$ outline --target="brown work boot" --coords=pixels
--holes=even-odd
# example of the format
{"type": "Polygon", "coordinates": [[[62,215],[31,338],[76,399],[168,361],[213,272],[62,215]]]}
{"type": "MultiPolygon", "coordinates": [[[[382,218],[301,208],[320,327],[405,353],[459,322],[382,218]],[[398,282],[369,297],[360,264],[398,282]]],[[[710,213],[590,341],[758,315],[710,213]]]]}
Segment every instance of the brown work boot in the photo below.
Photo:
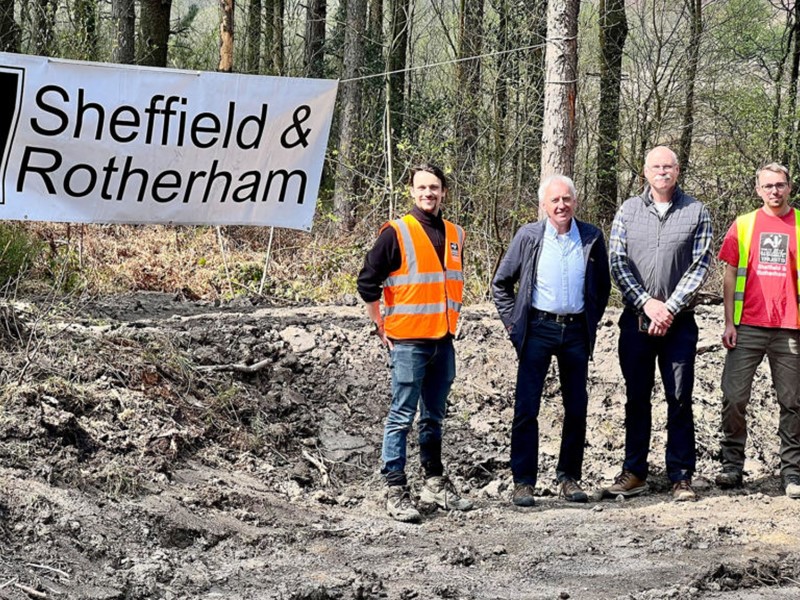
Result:
{"type": "Polygon", "coordinates": [[[535,506],[534,491],[534,486],[530,484],[516,484],[512,494],[512,503],[518,506],[529,507],[535,506]]]}
{"type": "Polygon", "coordinates": [[[645,479],[641,479],[629,471],[623,469],[621,473],[616,477],[613,485],[608,488],[608,493],[615,496],[619,496],[628,497],[638,495],[648,490],[648,485],[645,479]]]}
{"type": "Polygon", "coordinates": [[[458,493],[450,479],[446,476],[433,476],[426,479],[420,494],[420,501],[431,504],[435,504],[446,510],[452,510],[467,511],[473,508],[473,503],[468,499],[463,497],[458,493]]]}
{"type": "Polygon", "coordinates": [[[571,479],[564,479],[559,486],[559,497],[571,502],[584,503],[588,502],[588,496],[582,489],[576,481],[571,479]]]}
{"type": "Polygon", "coordinates": [[[395,520],[403,522],[420,522],[421,516],[415,505],[408,486],[389,486],[386,493],[387,497],[387,513],[395,520]]]}
{"type": "Polygon", "coordinates": [[[690,485],[690,480],[684,479],[673,484],[672,490],[673,498],[676,502],[683,501],[693,501],[697,499],[697,495],[690,485]]]}

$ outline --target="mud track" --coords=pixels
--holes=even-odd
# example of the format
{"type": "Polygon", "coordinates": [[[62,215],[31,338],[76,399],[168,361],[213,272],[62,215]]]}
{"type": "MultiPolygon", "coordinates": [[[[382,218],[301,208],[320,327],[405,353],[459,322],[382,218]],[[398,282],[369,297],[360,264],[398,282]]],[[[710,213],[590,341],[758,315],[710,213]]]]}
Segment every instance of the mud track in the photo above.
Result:
{"type": "MultiPolygon", "coordinates": [[[[784,498],[777,475],[777,408],[765,363],[759,371],[751,404],[746,489],[727,493],[712,486],[719,450],[719,382],[724,354],[718,342],[722,327],[719,307],[700,308],[701,339],[695,399],[699,461],[697,479],[699,502],[673,504],[663,468],[665,411],[660,389],[655,392],[651,492],[640,498],[575,506],[556,499],[553,478],[559,443],[561,411],[555,369],[549,375],[541,415],[539,503],[532,510],[510,506],[508,455],[516,360],[490,305],[467,308],[456,347],[460,366],[446,425],[445,462],[452,477],[479,505],[466,515],[427,511],[420,525],[397,524],[384,514],[381,482],[377,474],[383,421],[389,401],[387,357],[369,331],[360,306],[272,308],[244,300],[222,307],[153,293],[87,302],[46,300],[6,302],[0,308],[0,391],[0,598],[297,600],[352,599],[716,598],[733,600],[800,597],[800,502],[784,498]]],[[[622,461],[624,392],[616,358],[616,312],[609,311],[600,331],[595,359],[590,369],[590,403],[584,481],[592,490],[608,483],[622,461]]],[[[412,460],[412,481],[420,483],[412,460]]]]}

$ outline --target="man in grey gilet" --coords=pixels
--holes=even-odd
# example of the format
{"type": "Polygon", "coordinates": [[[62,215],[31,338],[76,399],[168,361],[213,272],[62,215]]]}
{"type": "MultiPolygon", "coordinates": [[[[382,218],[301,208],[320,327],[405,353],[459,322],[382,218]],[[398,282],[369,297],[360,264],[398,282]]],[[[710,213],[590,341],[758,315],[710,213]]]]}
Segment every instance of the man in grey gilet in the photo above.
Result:
{"type": "Polygon", "coordinates": [[[707,277],[711,261],[712,227],[708,211],[702,203],[684,193],[677,184],[679,169],[676,154],[662,145],[650,151],[645,159],[645,176],[648,183],[642,194],[624,202],[615,216],[610,237],[609,251],[611,275],[623,295],[624,309],[620,318],[619,359],[626,386],[626,450],[622,470],[609,490],[613,495],[632,496],[647,490],[648,456],[651,433],[651,398],[655,380],[655,365],[659,366],[667,403],[667,429],[666,470],[672,485],[673,498],[678,501],[693,500],[697,497],[691,486],[696,457],[692,401],[695,357],[698,333],[693,310],[695,296],[707,277]]]}

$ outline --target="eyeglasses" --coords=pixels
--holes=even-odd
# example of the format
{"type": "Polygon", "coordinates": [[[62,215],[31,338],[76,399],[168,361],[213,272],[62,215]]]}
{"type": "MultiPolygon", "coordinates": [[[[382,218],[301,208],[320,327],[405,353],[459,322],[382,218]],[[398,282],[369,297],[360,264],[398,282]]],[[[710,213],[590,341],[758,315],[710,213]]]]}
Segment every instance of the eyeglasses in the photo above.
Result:
{"type": "Polygon", "coordinates": [[[780,182],[773,184],[768,184],[760,185],[759,187],[766,192],[770,193],[774,190],[781,192],[788,188],[789,184],[784,182],[780,182]]]}
{"type": "Polygon", "coordinates": [[[648,169],[652,171],[658,171],[662,170],[666,171],[670,171],[674,169],[676,165],[674,164],[666,164],[662,165],[648,165],[647,168],[648,169]]]}

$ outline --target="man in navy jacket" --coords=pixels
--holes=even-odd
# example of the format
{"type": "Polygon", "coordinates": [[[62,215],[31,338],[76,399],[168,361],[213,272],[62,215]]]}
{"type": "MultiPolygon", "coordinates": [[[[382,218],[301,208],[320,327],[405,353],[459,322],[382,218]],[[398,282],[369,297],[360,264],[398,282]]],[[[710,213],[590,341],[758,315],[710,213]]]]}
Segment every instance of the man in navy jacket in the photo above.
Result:
{"type": "Polygon", "coordinates": [[[511,447],[511,466],[515,485],[511,501],[518,506],[533,506],[538,467],[538,415],[544,383],[553,355],[557,359],[564,411],[561,446],[557,470],[560,496],[572,502],[586,502],[588,497],[579,485],[581,474],[586,431],[588,362],[594,346],[597,326],[606,308],[611,287],[607,253],[602,232],[595,226],[577,220],[574,216],[578,203],[574,183],[568,177],[556,175],[544,179],[539,189],[539,201],[548,218],[524,225],[516,234],[498,269],[492,284],[495,304],[519,357],[511,447]]]}

